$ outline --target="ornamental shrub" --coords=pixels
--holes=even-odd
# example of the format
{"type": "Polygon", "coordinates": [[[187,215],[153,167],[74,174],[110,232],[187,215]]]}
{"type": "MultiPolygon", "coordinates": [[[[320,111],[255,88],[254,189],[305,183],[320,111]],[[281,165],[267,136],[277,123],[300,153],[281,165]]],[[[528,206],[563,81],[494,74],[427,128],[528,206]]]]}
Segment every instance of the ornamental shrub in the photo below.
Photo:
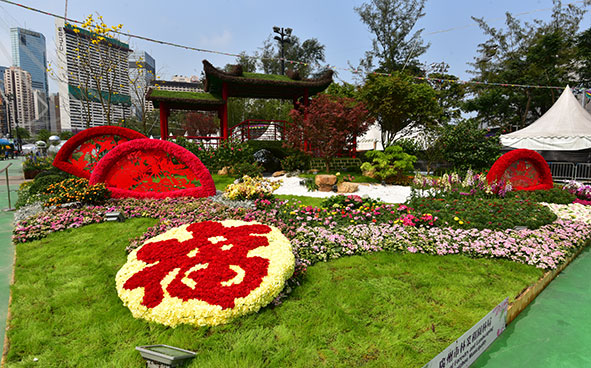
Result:
{"type": "Polygon", "coordinates": [[[44,205],[48,207],[50,206],[73,202],[81,202],[85,204],[98,204],[103,202],[110,197],[110,192],[104,183],[98,183],[94,185],[89,185],[89,181],[84,178],[73,178],[52,184],[45,189],[42,193],[48,196],[48,198],[44,205]]]}
{"type": "Polygon", "coordinates": [[[471,168],[477,170],[489,169],[500,155],[501,146],[499,136],[487,136],[487,131],[479,128],[477,122],[472,120],[465,120],[455,125],[450,125],[444,128],[441,136],[435,144],[441,145],[443,159],[449,163],[455,170],[465,171],[471,168]]]}
{"type": "Polygon", "coordinates": [[[289,172],[299,170],[308,170],[310,167],[311,158],[309,154],[297,150],[293,150],[292,153],[282,159],[281,160],[281,165],[282,169],[289,172]]]}
{"type": "Polygon", "coordinates": [[[44,191],[48,187],[52,184],[60,182],[64,180],[63,176],[57,175],[47,175],[41,176],[37,175],[32,183],[29,188],[29,194],[33,195],[44,191]]]}
{"type": "Polygon", "coordinates": [[[62,177],[63,180],[70,178],[73,178],[74,176],[66,172],[55,167],[52,167],[48,169],[40,172],[35,178],[35,180],[36,180],[44,176],[48,176],[50,175],[54,176],[56,175],[62,177]]]}
{"type": "Polygon", "coordinates": [[[230,174],[236,177],[242,177],[246,176],[253,177],[258,177],[262,176],[263,169],[260,165],[256,163],[246,162],[238,163],[231,167],[230,174]]]}
{"type": "Polygon", "coordinates": [[[402,147],[395,145],[387,147],[384,151],[370,151],[365,154],[365,157],[372,161],[363,163],[361,167],[362,171],[367,172],[366,176],[374,177],[380,180],[391,183],[401,179],[406,174],[412,173],[414,169],[413,165],[417,160],[416,156],[411,155],[404,153],[402,147]]]}
{"type": "Polygon", "coordinates": [[[44,170],[51,169],[53,161],[50,157],[39,157],[33,154],[28,154],[23,162],[23,171],[40,170],[38,171],[44,170]]]}
{"type": "Polygon", "coordinates": [[[574,202],[577,197],[576,195],[557,187],[547,190],[525,191],[516,191],[511,193],[511,195],[523,200],[528,200],[534,202],[540,202],[560,204],[569,204],[574,202]]]}
{"type": "Polygon", "coordinates": [[[431,214],[440,219],[437,226],[449,226],[453,228],[469,229],[469,228],[498,230],[515,228],[517,226],[525,226],[530,229],[535,229],[554,221],[557,217],[549,208],[529,200],[523,200],[515,197],[502,199],[482,198],[468,196],[461,199],[451,199],[447,200],[442,198],[422,197],[412,199],[408,205],[415,208],[416,212],[424,214],[431,214]]]}
{"type": "Polygon", "coordinates": [[[237,164],[245,162],[250,163],[254,162],[253,151],[251,147],[244,143],[232,140],[224,141],[220,142],[219,146],[215,147],[202,144],[198,144],[190,142],[183,137],[179,137],[175,140],[177,144],[185,148],[197,156],[200,160],[211,173],[225,167],[231,167],[237,164]]]}

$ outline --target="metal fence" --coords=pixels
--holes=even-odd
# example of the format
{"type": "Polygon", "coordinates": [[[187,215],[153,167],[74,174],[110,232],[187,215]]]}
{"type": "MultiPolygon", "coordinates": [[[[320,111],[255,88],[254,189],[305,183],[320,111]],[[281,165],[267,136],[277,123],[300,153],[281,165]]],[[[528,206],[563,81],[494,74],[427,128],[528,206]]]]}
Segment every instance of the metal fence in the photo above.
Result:
{"type": "Polygon", "coordinates": [[[554,181],[562,181],[575,180],[581,182],[591,182],[591,163],[577,163],[577,164],[570,162],[548,162],[552,176],[554,181]]]}

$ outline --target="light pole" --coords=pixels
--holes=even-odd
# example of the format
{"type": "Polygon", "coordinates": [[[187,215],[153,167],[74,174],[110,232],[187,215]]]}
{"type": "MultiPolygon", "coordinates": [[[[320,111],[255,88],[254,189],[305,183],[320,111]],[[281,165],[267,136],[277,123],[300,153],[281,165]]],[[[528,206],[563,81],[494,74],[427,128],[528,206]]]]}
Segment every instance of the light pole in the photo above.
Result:
{"type": "Polygon", "coordinates": [[[280,43],[281,49],[281,74],[284,75],[285,73],[285,67],[284,60],[285,62],[284,45],[286,43],[291,43],[290,37],[292,32],[292,28],[286,28],[274,26],[273,31],[278,34],[280,35],[273,38],[278,41],[280,43]]]}

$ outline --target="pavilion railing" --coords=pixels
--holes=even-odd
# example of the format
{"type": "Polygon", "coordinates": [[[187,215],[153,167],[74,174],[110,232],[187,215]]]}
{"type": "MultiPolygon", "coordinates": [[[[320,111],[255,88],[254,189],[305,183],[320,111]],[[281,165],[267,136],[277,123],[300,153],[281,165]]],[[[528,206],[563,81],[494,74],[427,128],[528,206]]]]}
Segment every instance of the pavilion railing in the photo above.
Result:
{"type": "Polygon", "coordinates": [[[230,129],[230,137],[243,142],[250,140],[279,141],[283,140],[284,133],[287,122],[282,120],[247,119],[230,129]]]}
{"type": "Polygon", "coordinates": [[[170,135],[168,140],[175,142],[177,137],[182,137],[188,140],[189,142],[202,145],[206,148],[218,148],[220,144],[224,137],[196,136],[185,135],[181,136],[176,136],[170,135]]]}

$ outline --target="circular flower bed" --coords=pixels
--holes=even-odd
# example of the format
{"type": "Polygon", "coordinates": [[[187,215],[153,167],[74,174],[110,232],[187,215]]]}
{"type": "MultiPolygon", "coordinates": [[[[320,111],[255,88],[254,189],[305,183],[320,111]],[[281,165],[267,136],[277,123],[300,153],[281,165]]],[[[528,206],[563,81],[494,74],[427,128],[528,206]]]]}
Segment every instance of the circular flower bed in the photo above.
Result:
{"type": "Polygon", "coordinates": [[[116,275],[116,285],[119,296],[135,318],[141,318],[174,327],[179,324],[190,324],[199,326],[223,324],[236,317],[257,311],[271,302],[282,290],[286,281],[293,273],[295,261],[289,241],[277,228],[258,223],[233,220],[226,220],[220,222],[210,221],[188,224],[175,228],[148,240],[140,247],[129,254],[127,262],[116,275]]]}

